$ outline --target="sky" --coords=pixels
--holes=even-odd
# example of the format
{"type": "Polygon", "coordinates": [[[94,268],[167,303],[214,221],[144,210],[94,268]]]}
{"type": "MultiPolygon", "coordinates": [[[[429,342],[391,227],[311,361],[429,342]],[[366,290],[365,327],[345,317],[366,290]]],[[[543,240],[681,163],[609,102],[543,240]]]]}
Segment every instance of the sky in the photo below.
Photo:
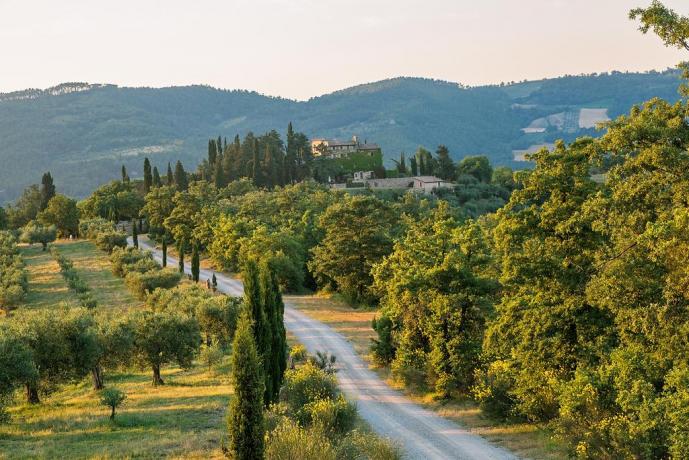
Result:
{"type": "MultiPolygon", "coordinates": [[[[205,84],[220,88],[255,90],[265,94],[303,100],[354,85],[399,76],[427,77],[474,85],[616,70],[639,71],[668,68],[689,57],[677,50],[667,49],[652,33],[644,37],[627,15],[631,8],[650,5],[650,0],[155,0],[0,0],[0,92],[49,87],[63,82],[78,81],[152,87],[205,84]]],[[[689,15],[687,0],[664,0],[665,4],[683,15],[689,15]]]]}

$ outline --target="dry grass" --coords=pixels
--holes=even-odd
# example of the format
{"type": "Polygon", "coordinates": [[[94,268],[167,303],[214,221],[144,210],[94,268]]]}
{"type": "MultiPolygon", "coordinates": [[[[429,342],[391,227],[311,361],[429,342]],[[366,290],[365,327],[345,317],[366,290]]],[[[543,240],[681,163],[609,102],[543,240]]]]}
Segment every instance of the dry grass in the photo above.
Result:
{"type": "Polygon", "coordinates": [[[24,302],[19,307],[18,312],[26,308],[37,309],[52,308],[63,303],[75,306],[78,305],[78,299],[68,287],[60,272],[59,266],[49,251],[42,251],[41,246],[22,246],[20,250],[27,269],[29,286],[24,302]]]}
{"type": "MultiPolygon", "coordinates": [[[[443,402],[435,400],[430,393],[423,394],[411,392],[393,379],[388,368],[380,368],[371,364],[372,369],[391,386],[400,390],[416,402],[444,417],[449,419],[484,437],[488,440],[513,452],[520,457],[525,458],[553,460],[567,457],[566,451],[553,440],[550,432],[528,423],[508,424],[498,422],[484,415],[474,401],[457,401],[443,402]]],[[[351,342],[357,353],[371,363],[369,345],[376,334],[371,325],[371,321],[376,315],[376,311],[354,309],[343,302],[324,295],[314,296],[284,296],[289,301],[299,309],[313,318],[327,324],[341,334],[351,342]]]]}
{"type": "Polygon", "coordinates": [[[106,385],[115,386],[127,394],[127,399],[112,423],[108,418],[109,410],[98,403],[98,393],[92,389],[88,380],[62,388],[48,397],[38,406],[23,404],[13,407],[11,424],[0,425],[0,458],[12,459],[29,458],[222,458],[221,441],[223,436],[225,411],[232,393],[226,357],[225,363],[215,371],[208,372],[200,365],[190,370],[170,368],[164,370],[163,375],[166,385],[153,388],[150,382],[150,373],[137,371],[106,376],[106,385]]]}

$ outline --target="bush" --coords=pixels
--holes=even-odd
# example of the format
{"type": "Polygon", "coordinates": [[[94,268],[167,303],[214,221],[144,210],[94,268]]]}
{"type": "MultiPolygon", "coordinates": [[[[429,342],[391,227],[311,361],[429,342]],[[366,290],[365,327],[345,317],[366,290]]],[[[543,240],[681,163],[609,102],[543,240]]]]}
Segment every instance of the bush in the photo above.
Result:
{"type": "Polygon", "coordinates": [[[514,377],[511,368],[506,361],[494,361],[485,369],[477,369],[475,373],[476,379],[476,383],[473,389],[473,393],[482,410],[493,417],[505,420],[513,417],[516,400],[510,391],[514,384],[514,377]]]}
{"type": "Polygon", "coordinates": [[[311,402],[304,406],[303,412],[307,419],[302,422],[315,427],[331,439],[336,440],[353,429],[356,421],[357,415],[356,407],[350,403],[340,394],[336,399],[322,399],[311,402]]]}
{"type": "Polygon", "coordinates": [[[180,280],[180,275],[176,270],[170,269],[165,269],[161,270],[152,270],[144,273],[132,272],[126,276],[125,281],[130,290],[135,293],[139,299],[144,300],[148,294],[158,288],[168,289],[176,286],[180,280]]]}
{"type": "Polygon", "coordinates": [[[111,221],[101,218],[94,218],[90,219],[84,219],[79,222],[79,235],[84,238],[95,239],[99,233],[107,233],[115,230],[115,225],[111,221]]]}
{"type": "Polygon", "coordinates": [[[102,232],[97,234],[95,243],[98,248],[108,253],[112,253],[115,247],[119,247],[123,248],[127,246],[126,235],[125,233],[113,230],[102,232]]]}
{"type": "Polygon", "coordinates": [[[396,444],[386,439],[380,438],[373,434],[364,433],[354,430],[345,437],[337,448],[337,460],[358,459],[383,460],[402,460],[402,455],[400,447],[396,444]]]}
{"type": "Polygon", "coordinates": [[[203,347],[201,350],[199,357],[199,361],[205,365],[208,369],[209,372],[214,365],[218,364],[222,359],[224,355],[222,348],[217,344],[212,345],[203,347]]]}
{"type": "Polygon", "coordinates": [[[311,363],[307,363],[297,369],[289,370],[285,373],[285,382],[280,395],[280,399],[287,404],[289,410],[296,418],[302,422],[306,422],[310,421],[310,413],[304,408],[310,403],[325,399],[334,399],[337,394],[337,384],[334,376],[327,373],[311,363]]]}
{"type": "Polygon", "coordinates": [[[314,429],[305,429],[286,417],[273,431],[269,433],[266,444],[265,457],[268,460],[336,460],[336,453],[326,436],[322,433],[314,429]]]}
{"type": "Polygon", "coordinates": [[[308,354],[306,349],[302,344],[297,344],[290,348],[289,355],[290,360],[294,363],[302,363],[306,361],[308,354]]]}
{"type": "Polygon", "coordinates": [[[131,271],[143,273],[160,267],[153,259],[151,254],[132,247],[121,248],[116,246],[112,251],[110,258],[112,265],[113,274],[120,277],[125,277],[131,271]]]}

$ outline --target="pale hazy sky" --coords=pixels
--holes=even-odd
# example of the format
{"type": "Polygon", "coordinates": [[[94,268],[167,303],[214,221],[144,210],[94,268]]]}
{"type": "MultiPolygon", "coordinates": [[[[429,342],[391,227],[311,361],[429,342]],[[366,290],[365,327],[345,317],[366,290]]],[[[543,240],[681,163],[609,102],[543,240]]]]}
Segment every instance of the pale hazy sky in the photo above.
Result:
{"type": "MultiPolygon", "coordinates": [[[[627,16],[630,8],[649,5],[650,0],[209,0],[110,0],[0,0],[0,92],[36,87],[43,88],[71,80],[134,86],[160,86],[204,84],[231,89],[252,89],[266,94],[303,99],[357,84],[398,76],[417,76],[437,78],[471,85],[604,71],[663,69],[689,57],[664,47],[654,35],[642,36],[627,16]]],[[[687,0],[665,0],[665,4],[686,16],[689,12],[687,0]]]]}

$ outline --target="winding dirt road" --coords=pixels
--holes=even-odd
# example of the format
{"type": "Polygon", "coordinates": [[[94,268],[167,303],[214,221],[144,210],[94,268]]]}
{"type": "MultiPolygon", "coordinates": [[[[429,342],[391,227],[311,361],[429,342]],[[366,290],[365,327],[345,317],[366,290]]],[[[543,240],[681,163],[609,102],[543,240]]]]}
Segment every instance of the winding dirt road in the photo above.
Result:
{"type": "MultiPolygon", "coordinates": [[[[348,399],[356,403],[359,413],[377,433],[396,441],[403,447],[407,459],[517,459],[514,455],[503,449],[492,445],[484,439],[414,403],[399,392],[392,389],[374,373],[356,353],[346,339],[326,325],[309,317],[286,302],[285,307],[285,326],[312,354],[318,351],[326,351],[337,356],[338,370],[337,377],[340,387],[348,399]]],[[[228,295],[243,296],[243,285],[240,281],[215,271],[219,290],[228,295]]],[[[146,242],[139,242],[140,247],[151,251],[157,261],[162,262],[162,252],[146,242]]],[[[211,278],[214,272],[202,269],[199,277],[203,281],[211,278]]],[[[177,266],[177,259],[168,256],[168,265],[177,266]]],[[[187,263],[186,272],[191,273],[187,263]]]]}

